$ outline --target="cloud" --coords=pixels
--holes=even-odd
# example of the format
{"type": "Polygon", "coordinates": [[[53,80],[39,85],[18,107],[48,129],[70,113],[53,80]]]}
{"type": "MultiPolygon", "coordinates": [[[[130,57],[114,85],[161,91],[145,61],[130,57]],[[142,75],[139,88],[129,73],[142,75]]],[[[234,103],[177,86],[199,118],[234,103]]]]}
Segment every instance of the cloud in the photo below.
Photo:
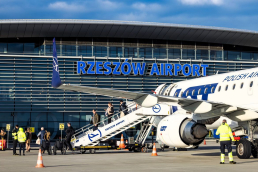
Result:
{"type": "Polygon", "coordinates": [[[154,3],[148,4],[140,2],[138,2],[133,4],[132,3],[132,8],[142,11],[158,11],[162,10],[162,6],[160,4],[154,3]]]}
{"type": "Polygon", "coordinates": [[[151,17],[145,13],[130,13],[128,14],[122,14],[118,15],[115,19],[117,20],[130,21],[147,21],[145,20],[149,17],[151,17]]]}
{"type": "Polygon", "coordinates": [[[51,2],[48,6],[49,9],[54,10],[58,10],[66,12],[83,12],[98,11],[99,9],[100,13],[102,11],[107,11],[116,9],[122,5],[121,3],[117,3],[107,0],[97,0],[93,1],[73,1],[68,3],[68,2],[63,1],[59,1],[52,3],[51,2]]]}
{"type": "Polygon", "coordinates": [[[225,2],[222,0],[177,0],[179,1],[183,4],[188,5],[216,5],[218,6],[223,4],[225,2]]]}
{"type": "Polygon", "coordinates": [[[49,7],[49,9],[65,11],[72,11],[76,12],[77,11],[82,11],[87,9],[82,5],[80,4],[72,3],[68,4],[67,2],[59,1],[58,2],[50,3],[48,7],[49,7]]]}
{"type": "Polygon", "coordinates": [[[107,0],[98,0],[96,1],[100,8],[103,9],[107,9],[111,10],[118,7],[119,5],[119,3],[117,3],[107,0]]]}

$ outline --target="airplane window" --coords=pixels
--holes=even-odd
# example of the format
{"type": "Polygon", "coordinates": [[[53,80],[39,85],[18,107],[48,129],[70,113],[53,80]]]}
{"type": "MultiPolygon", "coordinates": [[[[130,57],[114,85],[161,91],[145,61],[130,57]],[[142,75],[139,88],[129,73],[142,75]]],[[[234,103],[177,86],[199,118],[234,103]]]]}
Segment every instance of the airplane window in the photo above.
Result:
{"type": "Polygon", "coordinates": [[[244,83],[241,83],[240,89],[241,88],[242,90],[244,83]]]}
{"type": "Polygon", "coordinates": [[[211,91],[213,94],[215,90],[214,87],[212,87],[211,91]]]}
{"type": "Polygon", "coordinates": [[[218,91],[219,93],[221,89],[221,86],[219,86],[218,91]]]}
{"type": "Polygon", "coordinates": [[[233,85],[233,91],[235,88],[236,84],[233,85]]]}
{"type": "Polygon", "coordinates": [[[181,98],[183,94],[183,93],[182,91],[181,94],[181,98]]]}
{"type": "Polygon", "coordinates": [[[227,91],[228,87],[228,85],[226,85],[225,91],[227,91]]]}
{"type": "Polygon", "coordinates": [[[253,85],[253,81],[250,82],[250,87],[254,86],[253,85]]]}
{"type": "Polygon", "coordinates": [[[201,87],[198,91],[199,96],[201,93],[201,87]]]}
{"type": "Polygon", "coordinates": [[[205,88],[204,94],[205,93],[206,95],[208,88],[205,88]]]}
{"type": "Polygon", "coordinates": [[[195,88],[192,92],[192,94],[193,96],[195,92],[195,88]]]}
{"type": "Polygon", "coordinates": [[[186,92],[186,96],[188,96],[189,90],[186,92]]]}

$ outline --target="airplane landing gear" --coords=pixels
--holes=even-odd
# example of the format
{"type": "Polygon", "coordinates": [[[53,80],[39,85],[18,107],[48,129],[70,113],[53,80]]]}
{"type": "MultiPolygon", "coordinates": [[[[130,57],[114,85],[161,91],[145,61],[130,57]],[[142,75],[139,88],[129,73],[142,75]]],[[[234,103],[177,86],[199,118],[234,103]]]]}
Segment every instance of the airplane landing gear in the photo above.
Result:
{"type": "Polygon", "coordinates": [[[258,154],[258,139],[255,140],[254,137],[254,133],[258,125],[258,122],[256,121],[248,121],[247,123],[243,123],[242,127],[244,127],[240,130],[238,130],[234,132],[238,135],[235,136],[239,136],[242,138],[237,142],[236,147],[236,153],[239,159],[249,159],[252,154],[254,158],[257,158],[258,154]],[[248,139],[243,137],[248,136],[248,139]]]}
{"type": "Polygon", "coordinates": [[[251,154],[251,142],[244,138],[243,138],[237,143],[236,148],[236,153],[238,157],[238,158],[242,159],[246,159],[250,158],[251,154]]]}

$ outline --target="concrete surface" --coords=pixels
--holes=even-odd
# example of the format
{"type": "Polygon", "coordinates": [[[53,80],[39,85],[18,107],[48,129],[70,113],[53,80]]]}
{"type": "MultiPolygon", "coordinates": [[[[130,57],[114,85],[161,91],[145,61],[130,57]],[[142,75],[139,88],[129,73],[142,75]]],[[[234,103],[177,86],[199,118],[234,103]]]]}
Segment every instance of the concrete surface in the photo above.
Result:
{"type": "Polygon", "coordinates": [[[58,151],[58,155],[47,155],[46,152],[43,156],[43,161],[46,168],[42,169],[37,169],[35,168],[37,160],[38,151],[34,150],[24,156],[12,156],[12,150],[0,151],[0,171],[17,172],[29,172],[34,171],[59,172],[70,171],[68,172],[93,171],[98,171],[102,172],[109,171],[116,171],[118,172],[123,171],[134,172],[143,171],[149,172],[177,171],[181,172],[198,171],[214,172],[221,171],[227,172],[232,171],[236,172],[239,171],[243,172],[244,171],[252,172],[258,170],[258,159],[251,158],[246,160],[239,159],[234,155],[234,160],[238,163],[235,165],[228,164],[228,157],[226,157],[226,165],[219,165],[220,159],[219,144],[214,142],[207,142],[207,145],[201,145],[199,149],[190,149],[187,151],[172,151],[171,149],[167,149],[163,152],[158,149],[158,157],[151,157],[151,149],[149,153],[132,153],[127,151],[115,150],[97,150],[95,154],[79,154],[79,151],[72,154],[69,151],[67,155],[61,155],[60,151],[58,151]]]}

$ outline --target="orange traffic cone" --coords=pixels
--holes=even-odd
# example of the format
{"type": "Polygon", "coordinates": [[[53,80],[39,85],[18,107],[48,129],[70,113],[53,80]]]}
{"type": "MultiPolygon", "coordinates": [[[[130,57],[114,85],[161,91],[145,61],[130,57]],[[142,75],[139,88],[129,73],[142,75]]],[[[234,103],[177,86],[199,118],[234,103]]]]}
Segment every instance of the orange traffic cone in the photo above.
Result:
{"type": "Polygon", "coordinates": [[[206,145],[206,141],[205,138],[203,144],[206,145]]]}
{"type": "Polygon", "coordinates": [[[124,149],[125,147],[124,139],[123,138],[123,134],[121,134],[121,141],[119,147],[119,148],[124,149]]]}
{"type": "Polygon", "coordinates": [[[158,156],[157,153],[155,143],[153,145],[153,150],[151,156],[158,156]]]}
{"type": "Polygon", "coordinates": [[[128,140],[126,140],[126,146],[128,144],[128,140]]]}
{"type": "Polygon", "coordinates": [[[37,165],[34,167],[39,168],[43,168],[46,166],[43,165],[43,161],[41,153],[41,149],[39,149],[38,160],[37,161],[37,165]]]}

